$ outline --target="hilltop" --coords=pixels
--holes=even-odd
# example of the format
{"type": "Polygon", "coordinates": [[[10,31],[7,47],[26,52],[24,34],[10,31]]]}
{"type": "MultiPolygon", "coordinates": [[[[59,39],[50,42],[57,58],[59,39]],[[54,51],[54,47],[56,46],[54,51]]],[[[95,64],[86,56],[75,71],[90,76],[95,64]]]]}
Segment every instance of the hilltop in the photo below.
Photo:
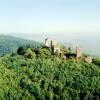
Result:
{"type": "MultiPolygon", "coordinates": [[[[74,58],[63,59],[62,55],[60,55],[57,53],[53,53],[51,48],[43,47],[38,48],[32,47],[20,47],[19,49],[18,47],[16,54],[9,54],[4,56],[0,58],[0,88],[0,99],[3,100],[99,100],[100,98],[100,59],[96,60],[96,58],[92,63],[88,63],[80,59],[78,61],[74,58]]],[[[66,53],[66,48],[63,47],[62,50],[66,53]]]]}

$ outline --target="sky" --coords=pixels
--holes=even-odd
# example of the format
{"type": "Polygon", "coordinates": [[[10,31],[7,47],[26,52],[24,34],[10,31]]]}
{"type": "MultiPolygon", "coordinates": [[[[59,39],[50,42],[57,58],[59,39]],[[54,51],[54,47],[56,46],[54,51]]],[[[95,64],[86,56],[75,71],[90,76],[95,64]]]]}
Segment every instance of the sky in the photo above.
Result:
{"type": "Polygon", "coordinates": [[[80,37],[88,35],[100,37],[100,0],[0,0],[0,34],[13,34],[11,35],[17,34],[21,35],[21,34],[25,35],[42,34],[55,34],[59,36],[63,35],[61,34],[66,34],[66,36],[76,36],[80,37]]]}

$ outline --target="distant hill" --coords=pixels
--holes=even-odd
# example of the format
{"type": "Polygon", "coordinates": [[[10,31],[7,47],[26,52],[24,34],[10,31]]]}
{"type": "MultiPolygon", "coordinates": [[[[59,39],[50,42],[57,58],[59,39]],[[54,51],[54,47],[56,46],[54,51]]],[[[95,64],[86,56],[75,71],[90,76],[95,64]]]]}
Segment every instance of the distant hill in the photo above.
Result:
{"type": "Polygon", "coordinates": [[[1,56],[8,53],[15,53],[18,48],[18,47],[23,46],[27,46],[27,45],[35,47],[39,47],[41,44],[41,43],[30,40],[23,39],[14,37],[12,36],[4,35],[0,35],[0,56],[1,56]]]}

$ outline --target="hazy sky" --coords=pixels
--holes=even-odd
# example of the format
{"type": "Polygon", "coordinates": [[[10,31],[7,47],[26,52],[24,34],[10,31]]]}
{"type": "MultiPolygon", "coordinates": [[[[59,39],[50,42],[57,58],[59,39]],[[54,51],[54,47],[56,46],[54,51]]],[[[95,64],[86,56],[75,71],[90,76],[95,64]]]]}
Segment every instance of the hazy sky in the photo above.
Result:
{"type": "Polygon", "coordinates": [[[58,34],[65,33],[65,34],[69,33],[76,34],[81,36],[81,34],[86,34],[86,35],[92,32],[92,33],[97,35],[100,36],[100,0],[0,0],[0,33],[12,34],[17,33],[24,33],[28,34],[41,33],[46,33],[50,34],[54,33],[58,34]]]}

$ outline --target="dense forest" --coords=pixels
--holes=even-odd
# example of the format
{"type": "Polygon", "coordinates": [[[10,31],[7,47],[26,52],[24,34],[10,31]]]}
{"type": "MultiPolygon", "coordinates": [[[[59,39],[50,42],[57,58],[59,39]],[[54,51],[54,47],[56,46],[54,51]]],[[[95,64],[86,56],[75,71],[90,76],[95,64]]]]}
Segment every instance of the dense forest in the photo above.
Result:
{"type": "Polygon", "coordinates": [[[1,56],[5,54],[11,53],[15,53],[17,51],[18,47],[23,46],[23,45],[26,46],[28,46],[26,45],[33,47],[31,46],[35,47],[39,47],[41,44],[41,43],[29,40],[17,38],[12,36],[2,35],[0,35],[0,56],[1,56]]]}
{"type": "Polygon", "coordinates": [[[94,58],[93,63],[89,64],[83,61],[74,59],[69,59],[65,60],[60,56],[57,54],[52,54],[51,50],[46,48],[38,47],[40,48],[30,47],[19,47],[16,53],[8,54],[0,58],[0,100],[100,100],[100,58],[95,59],[94,58]]]}

